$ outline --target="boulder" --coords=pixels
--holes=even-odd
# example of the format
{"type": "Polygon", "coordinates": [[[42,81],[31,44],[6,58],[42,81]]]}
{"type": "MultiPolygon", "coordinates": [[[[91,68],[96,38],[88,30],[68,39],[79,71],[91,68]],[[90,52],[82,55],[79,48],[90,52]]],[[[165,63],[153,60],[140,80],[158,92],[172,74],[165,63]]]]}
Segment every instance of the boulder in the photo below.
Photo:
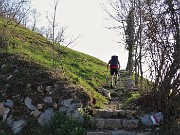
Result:
{"type": "Polygon", "coordinates": [[[5,101],[7,102],[3,102],[3,105],[11,108],[13,107],[13,102],[10,100],[5,101]]]}
{"type": "Polygon", "coordinates": [[[51,122],[51,120],[54,115],[53,109],[51,108],[48,109],[44,111],[46,112],[41,113],[41,114],[38,119],[38,123],[42,126],[44,126],[44,124],[48,123],[50,120],[51,122]]]}
{"type": "Polygon", "coordinates": [[[10,117],[7,117],[6,121],[9,126],[12,127],[14,120],[12,115],[8,116],[10,117]]]}
{"type": "Polygon", "coordinates": [[[27,124],[26,120],[21,120],[17,121],[15,121],[14,120],[11,130],[12,128],[13,134],[16,134],[20,132],[24,126],[28,125],[27,124]]]}
{"type": "Polygon", "coordinates": [[[28,97],[26,97],[24,103],[25,101],[25,105],[31,110],[36,110],[37,108],[36,107],[32,105],[32,99],[28,97]]]}
{"type": "Polygon", "coordinates": [[[46,97],[42,100],[46,103],[52,104],[51,103],[53,102],[51,97],[46,97]]]}
{"type": "Polygon", "coordinates": [[[4,64],[1,66],[1,70],[5,69],[7,66],[8,65],[4,64]]]}
{"type": "Polygon", "coordinates": [[[64,106],[68,108],[72,101],[73,101],[72,97],[71,99],[69,99],[61,101],[60,105],[64,106]]]}

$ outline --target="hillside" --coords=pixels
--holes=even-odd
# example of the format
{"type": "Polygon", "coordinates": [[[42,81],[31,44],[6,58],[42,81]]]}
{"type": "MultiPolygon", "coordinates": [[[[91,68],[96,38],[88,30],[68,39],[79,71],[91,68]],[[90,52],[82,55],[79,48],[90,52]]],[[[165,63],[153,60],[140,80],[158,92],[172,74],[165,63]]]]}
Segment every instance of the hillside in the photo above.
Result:
{"type": "MultiPolygon", "coordinates": [[[[10,104],[10,111],[12,115],[14,120],[25,119],[31,119],[30,115],[33,109],[28,109],[26,102],[26,98],[32,100],[32,104],[36,106],[42,103],[44,112],[49,108],[53,108],[57,111],[57,105],[67,99],[74,99],[73,103],[74,102],[81,103],[81,106],[85,107],[102,108],[107,101],[106,97],[97,92],[96,89],[104,85],[107,73],[106,64],[102,61],[94,57],[88,55],[60,45],[58,44],[53,45],[52,41],[49,41],[39,34],[32,31],[26,28],[21,26],[17,26],[12,22],[7,22],[7,20],[1,19],[0,22],[0,28],[1,32],[0,37],[1,41],[0,58],[0,109],[0,116],[4,116],[3,104],[10,104]],[[52,102],[50,104],[48,103],[44,104],[44,100],[52,102]]],[[[1,126],[0,131],[4,131],[4,129],[10,129],[4,127],[0,124],[1,126]]],[[[37,126],[32,123],[27,128],[37,126]]],[[[24,130],[31,133],[32,131],[24,130]]],[[[9,108],[8,110],[5,114],[9,112],[9,108]]]]}
{"type": "MultiPolygon", "coordinates": [[[[42,85],[44,87],[51,85],[51,86],[58,82],[64,86],[61,87],[75,87],[75,89],[80,89],[85,92],[93,99],[97,101],[96,104],[97,107],[101,107],[106,101],[105,98],[95,91],[95,88],[102,87],[105,81],[105,75],[107,74],[106,63],[105,63],[98,59],[83,53],[61,46],[57,44],[55,46],[49,41],[37,33],[33,32],[26,28],[18,26],[13,31],[13,35],[9,40],[9,44],[7,50],[7,54],[5,54],[5,50],[1,50],[1,56],[0,65],[6,64],[7,68],[5,70],[1,70],[1,80],[0,89],[4,90],[6,85],[9,84],[12,88],[11,94],[17,95],[19,92],[23,92],[26,88],[25,86],[30,83],[34,89],[37,89],[38,85],[42,85]],[[19,71],[12,79],[4,81],[8,76],[13,74],[13,70],[17,70],[19,71]],[[53,54],[55,59],[56,72],[53,63],[53,54]],[[14,89],[18,89],[17,93],[14,93],[17,91],[14,89]]],[[[10,27],[5,29],[8,30],[10,27]]]]}

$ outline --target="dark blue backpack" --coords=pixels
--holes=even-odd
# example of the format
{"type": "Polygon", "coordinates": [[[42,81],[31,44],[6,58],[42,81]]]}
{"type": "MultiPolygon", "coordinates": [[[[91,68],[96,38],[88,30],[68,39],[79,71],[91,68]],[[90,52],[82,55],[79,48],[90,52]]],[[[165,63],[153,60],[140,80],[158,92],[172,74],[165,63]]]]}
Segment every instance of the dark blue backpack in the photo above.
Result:
{"type": "Polygon", "coordinates": [[[118,56],[114,55],[112,57],[111,55],[110,66],[118,66],[118,56]]]}

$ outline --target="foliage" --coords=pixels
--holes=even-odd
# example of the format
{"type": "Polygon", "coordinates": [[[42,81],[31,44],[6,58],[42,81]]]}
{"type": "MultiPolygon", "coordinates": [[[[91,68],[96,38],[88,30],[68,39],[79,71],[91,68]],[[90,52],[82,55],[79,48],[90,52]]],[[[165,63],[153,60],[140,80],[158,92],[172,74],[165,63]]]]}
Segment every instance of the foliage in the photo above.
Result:
{"type": "Polygon", "coordinates": [[[123,107],[125,107],[130,104],[134,102],[134,101],[140,97],[140,94],[138,93],[133,93],[125,92],[123,99],[123,103],[122,101],[123,105],[123,107]]]}
{"type": "Polygon", "coordinates": [[[55,113],[54,117],[53,117],[51,122],[49,124],[45,125],[45,127],[37,134],[42,134],[47,135],[51,134],[56,135],[83,135],[85,132],[86,131],[82,124],[82,123],[79,122],[75,120],[75,119],[60,112],[56,113],[55,113]]]}
{"type": "MultiPolygon", "coordinates": [[[[167,120],[173,122],[170,116],[172,112],[178,116],[175,117],[180,117],[178,115],[174,106],[171,102],[176,99],[180,92],[180,60],[179,62],[180,56],[180,20],[179,15],[180,11],[179,6],[179,2],[176,0],[147,1],[135,0],[123,1],[125,0],[117,1],[119,0],[114,1],[110,0],[111,2],[111,6],[113,7],[115,15],[113,15],[108,12],[111,18],[118,22],[120,26],[116,27],[119,29],[124,31],[125,37],[132,43],[133,41],[129,40],[131,34],[135,34],[134,38],[135,42],[134,56],[135,62],[134,60],[135,82],[136,84],[140,85],[140,88],[144,89],[143,83],[144,70],[148,71],[149,77],[154,84],[150,84],[150,88],[148,88],[149,96],[150,97],[158,100],[152,100],[151,103],[154,109],[159,110],[163,112],[169,112],[169,114],[165,113],[167,120]],[[131,17],[132,21],[134,18],[133,24],[125,22],[126,18],[130,18],[131,17]],[[132,17],[131,15],[131,9],[135,11],[132,17]],[[125,29],[127,25],[130,30],[125,29]],[[139,80],[138,75],[142,76],[139,80]],[[132,29],[133,25],[134,29],[132,29]],[[129,34],[129,36],[125,35],[129,34]],[[130,33],[131,30],[133,31],[130,33]]],[[[130,64],[134,64],[131,61],[130,64]]],[[[131,53],[131,50],[128,51],[131,53]]]]}
{"type": "Polygon", "coordinates": [[[138,75],[133,74],[131,78],[133,80],[135,80],[135,76],[137,76],[137,79],[142,81],[140,83],[139,80],[137,85],[136,83],[136,87],[138,87],[138,92],[141,94],[148,94],[152,89],[154,83],[148,79],[144,77],[142,77],[138,75]]]}
{"type": "Polygon", "coordinates": [[[145,10],[146,16],[143,21],[145,21],[147,25],[145,33],[147,44],[146,43],[147,57],[151,76],[154,83],[152,90],[154,94],[158,94],[158,101],[152,101],[152,103],[156,109],[164,112],[166,121],[172,122],[171,125],[174,125],[175,120],[170,117],[173,113],[178,118],[180,114],[174,113],[178,109],[172,103],[179,95],[180,89],[179,85],[180,77],[180,60],[179,62],[180,56],[180,33],[179,26],[180,22],[179,15],[180,10],[178,1],[172,0],[170,1],[155,1],[151,2],[147,1],[144,5],[149,8],[145,10]],[[160,5],[162,9],[161,9],[156,5],[160,5]]]}
{"type": "Polygon", "coordinates": [[[88,106],[87,107],[81,108],[81,113],[84,119],[83,126],[84,124],[84,126],[87,130],[90,129],[91,130],[96,128],[96,123],[97,125],[96,121],[94,121],[92,117],[92,113],[93,113],[91,108],[88,106]]]}

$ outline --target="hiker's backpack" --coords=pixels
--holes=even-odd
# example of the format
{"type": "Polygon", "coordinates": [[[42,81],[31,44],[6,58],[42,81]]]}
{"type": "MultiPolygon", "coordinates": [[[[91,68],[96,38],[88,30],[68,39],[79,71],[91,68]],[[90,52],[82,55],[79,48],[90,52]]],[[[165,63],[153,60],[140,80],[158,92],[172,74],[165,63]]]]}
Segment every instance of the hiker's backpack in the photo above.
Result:
{"type": "Polygon", "coordinates": [[[110,67],[113,66],[118,66],[118,56],[114,55],[112,57],[111,55],[110,66],[110,67]]]}

